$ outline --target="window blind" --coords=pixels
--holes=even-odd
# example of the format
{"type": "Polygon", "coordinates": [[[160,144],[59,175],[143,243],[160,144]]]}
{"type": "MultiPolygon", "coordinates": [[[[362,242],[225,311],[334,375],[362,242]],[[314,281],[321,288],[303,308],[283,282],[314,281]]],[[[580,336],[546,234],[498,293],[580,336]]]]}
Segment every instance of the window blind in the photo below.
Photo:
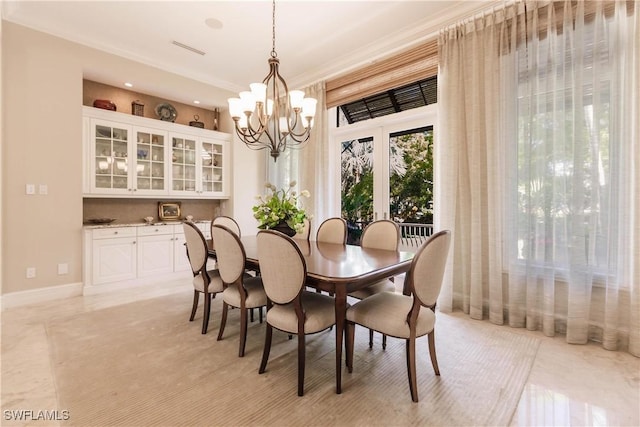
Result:
{"type": "Polygon", "coordinates": [[[437,75],[438,63],[437,39],[433,39],[413,48],[388,58],[377,61],[372,64],[326,82],[326,103],[328,108],[344,104],[392,89],[437,75]]]}

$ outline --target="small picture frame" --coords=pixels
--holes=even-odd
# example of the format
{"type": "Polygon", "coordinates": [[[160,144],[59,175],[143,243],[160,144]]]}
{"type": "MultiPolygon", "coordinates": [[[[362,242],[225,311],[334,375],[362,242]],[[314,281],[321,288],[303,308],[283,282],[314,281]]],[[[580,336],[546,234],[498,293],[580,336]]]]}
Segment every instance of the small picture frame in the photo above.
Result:
{"type": "Polygon", "coordinates": [[[180,220],[181,216],[181,202],[158,202],[158,216],[161,221],[176,221],[180,220]]]}

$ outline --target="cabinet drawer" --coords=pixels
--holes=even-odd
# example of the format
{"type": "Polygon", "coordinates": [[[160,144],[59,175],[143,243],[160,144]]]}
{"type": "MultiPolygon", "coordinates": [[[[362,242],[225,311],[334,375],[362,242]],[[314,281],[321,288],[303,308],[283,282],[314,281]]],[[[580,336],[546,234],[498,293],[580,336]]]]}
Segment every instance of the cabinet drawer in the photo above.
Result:
{"type": "Polygon", "coordinates": [[[137,232],[138,236],[160,235],[169,234],[173,234],[173,226],[171,225],[160,224],[160,225],[143,226],[137,227],[137,232]]]}
{"type": "Polygon", "coordinates": [[[93,239],[101,239],[119,237],[136,237],[136,227],[109,227],[107,228],[97,229],[93,230],[93,239]]]}

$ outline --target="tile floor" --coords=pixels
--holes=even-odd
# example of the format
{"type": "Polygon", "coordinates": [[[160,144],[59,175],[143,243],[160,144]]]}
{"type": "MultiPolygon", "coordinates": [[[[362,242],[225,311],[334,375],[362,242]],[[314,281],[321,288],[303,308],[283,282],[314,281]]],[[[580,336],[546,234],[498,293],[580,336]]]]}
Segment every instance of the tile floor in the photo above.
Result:
{"type": "MultiPolygon", "coordinates": [[[[517,332],[537,337],[542,341],[517,409],[511,421],[512,426],[640,426],[640,359],[626,353],[606,351],[596,344],[578,346],[566,344],[562,337],[548,338],[537,332],[510,329],[517,332]]],[[[44,324],[50,318],[96,310],[137,300],[165,295],[177,292],[192,292],[190,285],[185,286],[183,281],[174,281],[152,288],[140,287],[98,295],[78,297],[3,310],[0,320],[1,334],[1,392],[2,412],[0,425],[58,425],[56,422],[35,421],[28,423],[11,421],[4,409],[8,407],[38,410],[51,410],[57,408],[55,387],[48,355],[48,344],[44,324]]],[[[460,312],[454,315],[465,317],[460,312]]]]}

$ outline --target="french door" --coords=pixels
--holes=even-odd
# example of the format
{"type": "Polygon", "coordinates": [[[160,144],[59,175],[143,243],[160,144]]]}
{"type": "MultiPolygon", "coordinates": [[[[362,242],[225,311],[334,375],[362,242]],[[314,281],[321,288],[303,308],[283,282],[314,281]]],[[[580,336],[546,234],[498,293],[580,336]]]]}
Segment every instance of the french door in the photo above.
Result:
{"type": "Polygon", "coordinates": [[[397,222],[424,223],[432,223],[433,177],[433,124],[435,120],[435,105],[419,109],[423,114],[400,114],[369,120],[342,128],[336,128],[333,134],[334,147],[339,148],[340,180],[340,204],[341,216],[346,219],[349,225],[349,243],[357,243],[362,229],[370,222],[381,219],[391,219],[397,222]]]}

